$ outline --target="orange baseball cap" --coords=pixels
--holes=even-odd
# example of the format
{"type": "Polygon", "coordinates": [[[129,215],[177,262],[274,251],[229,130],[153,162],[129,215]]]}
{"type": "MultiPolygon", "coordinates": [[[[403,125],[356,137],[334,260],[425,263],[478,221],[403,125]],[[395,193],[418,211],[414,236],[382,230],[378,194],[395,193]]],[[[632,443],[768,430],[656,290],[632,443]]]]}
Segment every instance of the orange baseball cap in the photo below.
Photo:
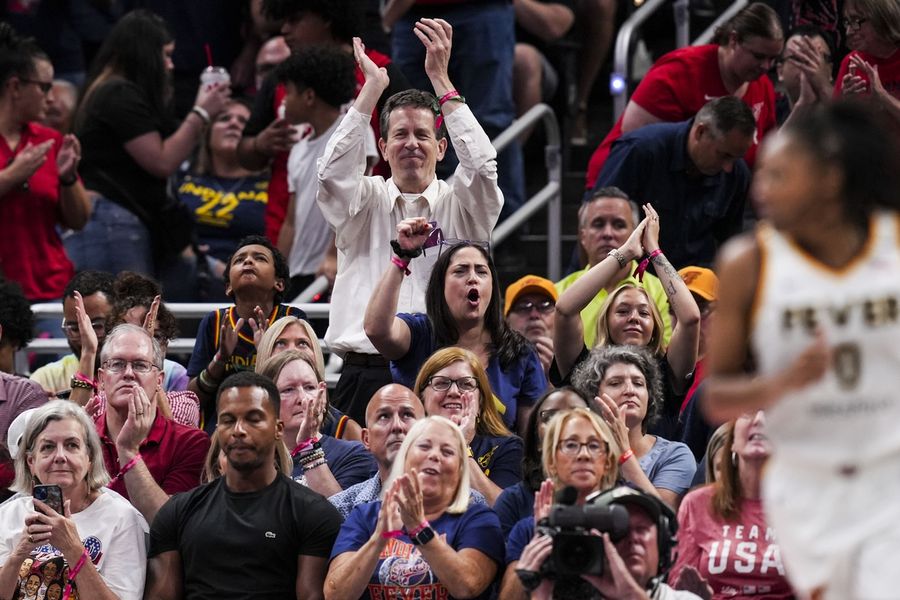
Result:
{"type": "Polygon", "coordinates": [[[717,277],[713,271],[707,268],[692,266],[681,268],[678,272],[688,288],[691,292],[708,301],[712,302],[717,301],[719,281],[717,277]]]}
{"type": "Polygon", "coordinates": [[[513,304],[520,295],[526,292],[536,292],[543,293],[551,297],[555,302],[558,298],[558,293],[553,282],[545,278],[534,275],[527,275],[506,287],[505,300],[504,316],[508,315],[513,304]]]}

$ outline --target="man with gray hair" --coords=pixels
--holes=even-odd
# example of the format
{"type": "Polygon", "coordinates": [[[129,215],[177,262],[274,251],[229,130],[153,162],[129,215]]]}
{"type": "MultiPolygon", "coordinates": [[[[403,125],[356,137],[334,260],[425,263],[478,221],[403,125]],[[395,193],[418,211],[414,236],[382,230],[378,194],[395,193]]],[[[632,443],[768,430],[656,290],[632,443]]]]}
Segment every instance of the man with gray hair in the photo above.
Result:
{"type": "Polygon", "coordinates": [[[172,494],[189,490],[199,485],[205,457],[210,445],[210,439],[200,430],[182,425],[164,416],[157,405],[157,393],[163,382],[163,353],[157,341],[143,328],[128,323],[114,328],[107,336],[101,352],[101,366],[98,372],[99,389],[106,395],[106,409],[95,420],[107,469],[112,479],[108,487],[125,497],[151,522],[159,509],[172,494]]]}
{"type": "Polygon", "coordinates": [[[734,96],[725,96],[710,101],[690,120],[678,123],[660,123],[646,126],[622,136],[614,144],[594,187],[618,186],[639,204],[651,203],[661,218],[660,247],[674,267],[711,265],[719,245],[742,229],[744,206],[750,181],[750,171],[742,157],[754,141],[756,126],[753,112],[744,102],[734,96]]]}

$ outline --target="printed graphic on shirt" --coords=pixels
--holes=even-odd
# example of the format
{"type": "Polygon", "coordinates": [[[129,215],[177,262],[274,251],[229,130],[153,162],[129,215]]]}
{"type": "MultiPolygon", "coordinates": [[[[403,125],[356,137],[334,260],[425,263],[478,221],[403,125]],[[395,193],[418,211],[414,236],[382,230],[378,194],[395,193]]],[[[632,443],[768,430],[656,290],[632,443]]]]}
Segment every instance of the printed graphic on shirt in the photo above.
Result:
{"type": "Polygon", "coordinates": [[[193,211],[198,224],[214,227],[224,228],[229,227],[234,220],[242,203],[258,203],[264,205],[268,203],[268,181],[252,178],[242,178],[229,183],[226,188],[220,183],[214,185],[211,178],[196,178],[186,177],[178,189],[178,196],[186,201],[193,211]]]}
{"type": "MultiPolygon", "coordinates": [[[[34,549],[29,557],[25,559],[20,567],[18,575],[18,594],[13,596],[14,600],[62,600],[69,574],[69,568],[60,550],[49,544],[45,544],[34,549]]],[[[101,541],[96,536],[90,536],[82,541],[94,566],[98,564],[103,554],[101,541]]],[[[73,582],[69,600],[74,600],[78,598],[77,587],[73,582]]]]}
{"type": "MultiPolygon", "coordinates": [[[[439,582],[422,555],[418,547],[395,539],[390,539],[379,557],[379,564],[373,577],[373,582],[367,585],[371,600],[446,600],[449,596],[446,587],[439,582]]],[[[441,534],[442,539],[446,540],[446,534],[441,534]]]]}
{"type": "MultiPolygon", "coordinates": [[[[761,579],[772,576],[776,573],[781,576],[785,575],[779,547],[773,529],[769,527],[734,525],[722,525],[721,539],[713,542],[710,547],[707,567],[710,575],[717,575],[727,572],[747,575],[747,581],[754,581],[754,575],[761,579]]],[[[756,584],[747,583],[739,588],[729,585],[723,586],[718,592],[724,596],[768,594],[772,592],[772,586],[760,583],[756,584]]]]}

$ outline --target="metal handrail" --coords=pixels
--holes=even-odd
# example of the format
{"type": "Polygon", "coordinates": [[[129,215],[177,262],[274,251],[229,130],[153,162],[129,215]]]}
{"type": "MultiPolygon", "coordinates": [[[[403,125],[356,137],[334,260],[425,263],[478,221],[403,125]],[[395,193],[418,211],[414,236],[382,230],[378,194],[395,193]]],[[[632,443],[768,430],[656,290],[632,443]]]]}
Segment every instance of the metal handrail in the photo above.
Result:
{"type": "Polygon", "coordinates": [[[610,90],[613,97],[613,122],[617,121],[624,112],[629,96],[630,67],[632,38],[636,29],[654,14],[654,13],[669,0],[648,0],[629,17],[622,25],[617,36],[614,50],[613,69],[610,81],[610,90]]]}
{"type": "Polygon", "coordinates": [[[548,174],[548,183],[522,206],[495,229],[492,236],[492,242],[494,246],[500,245],[516,230],[544,206],[547,206],[547,277],[554,281],[561,278],[562,263],[561,250],[562,235],[561,230],[562,178],[561,137],[557,118],[551,107],[544,103],[539,103],[518,118],[505,130],[491,141],[498,153],[504,149],[539,120],[543,123],[547,138],[544,161],[548,174]]]}
{"type": "Polygon", "coordinates": [[[692,45],[701,45],[710,43],[714,37],[716,29],[725,23],[746,6],[748,5],[748,0],[736,0],[705,30],[692,42],[692,45]]]}

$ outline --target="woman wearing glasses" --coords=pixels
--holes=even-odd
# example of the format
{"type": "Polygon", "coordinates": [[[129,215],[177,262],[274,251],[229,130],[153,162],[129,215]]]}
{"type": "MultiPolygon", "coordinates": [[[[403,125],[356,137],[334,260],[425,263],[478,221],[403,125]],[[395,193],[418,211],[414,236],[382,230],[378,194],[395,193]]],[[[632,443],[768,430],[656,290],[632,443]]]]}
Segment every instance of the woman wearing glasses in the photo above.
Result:
{"type": "Polygon", "coordinates": [[[575,505],[583,506],[590,495],[613,487],[617,479],[617,468],[621,451],[609,426],[588,408],[576,408],[558,413],[549,421],[542,445],[543,468],[547,478],[535,496],[533,516],[522,519],[512,528],[507,541],[507,563],[499,597],[508,600],[523,598],[594,598],[590,584],[577,579],[541,580],[538,574],[552,547],[551,538],[535,531],[535,523],[548,516],[552,505],[554,490],[572,487],[576,491],[575,505]],[[519,571],[524,574],[525,580],[520,580],[519,571]]]}
{"type": "MultiPolygon", "coordinates": [[[[422,365],[435,350],[449,346],[457,346],[472,352],[484,367],[492,389],[502,404],[502,419],[510,429],[523,432],[530,408],[548,386],[538,355],[526,340],[507,326],[503,318],[498,278],[486,244],[463,241],[452,244],[442,242],[438,251],[440,255],[432,271],[426,291],[426,314],[396,314],[402,280],[408,271],[416,268],[415,261],[394,256],[369,302],[364,320],[365,332],[379,353],[390,360],[394,381],[411,387],[422,365]]],[[[433,228],[424,218],[412,218],[398,223],[398,250],[405,255],[414,254],[422,249],[433,228]]]]}
{"type": "Polygon", "coordinates": [[[847,0],[844,9],[843,25],[847,38],[847,44],[853,51],[844,58],[839,71],[835,91],[835,95],[868,95],[878,105],[892,115],[900,130],[900,3],[881,0],[847,0]]]}
{"type": "Polygon", "coordinates": [[[484,495],[489,505],[493,506],[497,498],[503,490],[520,482],[522,477],[523,444],[520,438],[511,434],[501,418],[486,374],[477,357],[469,351],[456,347],[439,349],[423,365],[416,379],[414,390],[422,401],[427,415],[439,415],[454,421],[461,429],[468,445],[468,459],[470,463],[470,480],[472,488],[484,495]]]}
{"type": "Polygon", "coordinates": [[[0,270],[7,279],[19,283],[27,299],[32,302],[60,299],[74,271],[57,231],[57,226],[80,229],[86,224],[90,212],[87,195],[76,173],[82,149],[74,135],[63,135],[38,123],[45,118],[52,95],[53,68],[48,58],[31,39],[20,39],[8,24],[0,23],[0,127],[2,134],[0,150],[0,270]]]}

